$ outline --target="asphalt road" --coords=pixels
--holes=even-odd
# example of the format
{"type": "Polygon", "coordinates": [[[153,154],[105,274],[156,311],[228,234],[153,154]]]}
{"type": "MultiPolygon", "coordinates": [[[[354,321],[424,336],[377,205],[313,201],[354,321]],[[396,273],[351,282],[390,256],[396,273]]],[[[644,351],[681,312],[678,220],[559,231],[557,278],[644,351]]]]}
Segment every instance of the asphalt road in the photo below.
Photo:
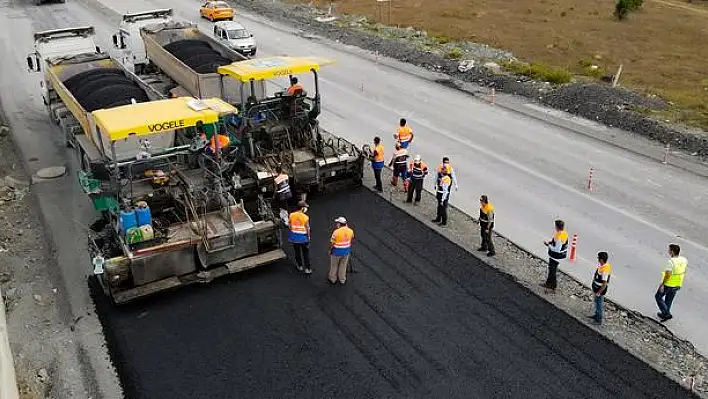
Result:
{"type": "MultiPolygon", "coordinates": [[[[392,137],[399,117],[407,117],[416,135],[412,151],[420,154],[433,168],[444,155],[450,157],[460,179],[460,191],[453,193],[452,203],[473,214],[477,214],[478,196],[483,193],[489,195],[497,210],[497,230],[537,255],[545,256],[544,240],[551,237],[555,218],[565,219],[570,234],[579,234],[579,263],[562,267],[565,271],[584,281],[591,280],[597,250],[609,251],[613,265],[612,299],[654,318],[657,311],[653,296],[661,277],[669,242],[679,242],[690,263],[687,281],[675,303],[674,318],[668,325],[675,332],[691,340],[704,353],[708,353],[708,320],[703,315],[708,303],[708,251],[704,239],[708,234],[708,186],[702,177],[646,158],[545,122],[475,100],[468,95],[432,82],[437,76],[397,62],[379,63],[349,47],[327,43],[257,17],[240,12],[236,18],[254,32],[259,46],[259,55],[323,56],[337,60],[336,65],[323,69],[320,80],[323,94],[322,126],[359,144],[371,141],[374,135],[382,136],[390,157],[392,137]],[[594,167],[593,192],[588,194],[586,187],[590,167],[594,167]]],[[[212,23],[198,18],[198,4],[191,0],[95,0],[122,13],[171,6],[179,17],[198,22],[205,32],[212,32],[212,23]]],[[[591,123],[582,123],[582,128],[596,130],[600,136],[625,135],[591,123]]],[[[645,146],[644,142],[627,135],[621,140],[630,148],[645,146]]],[[[530,106],[522,101],[517,105],[528,110],[530,106]]],[[[431,178],[426,187],[433,190],[431,178]]]]}
{"type": "Polygon", "coordinates": [[[587,327],[477,259],[366,189],[311,201],[312,253],[314,272],[309,278],[294,271],[292,264],[286,261],[210,285],[180,290],[116,310],[99,299],[99,309],[113,358],[117,365],[127,398],[173,399],[254,397],[263,398],[590,398],[617,398],[690,397],[689,393],[587,327]],[[325,281],[328,264],[327,244],[334,217],[345,214],[355,232],[354,270],[344,286],[331,286],[325,281]]]}

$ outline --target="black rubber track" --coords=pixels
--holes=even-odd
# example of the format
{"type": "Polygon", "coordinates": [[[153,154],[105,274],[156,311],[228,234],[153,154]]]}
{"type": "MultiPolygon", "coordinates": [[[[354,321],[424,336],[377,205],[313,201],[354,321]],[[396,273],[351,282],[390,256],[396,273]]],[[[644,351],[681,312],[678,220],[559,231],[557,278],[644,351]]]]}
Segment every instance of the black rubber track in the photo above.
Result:
{"type": "Polygon", "coordinates": [[[109,347],[128,399],[260,398],[468,398],[573,399],[689,398],[693,395],[601,336],[437,234],[366,189],[311,200],[313,276],[307,277],[294,272],[291,262],[282,262],[207,285],[185,288],[124,307],[112,308],[93,290],[109,347]],[[344,286],[330,286],[324,281],[328,265],[327,244],[334,217],[347,216],[356,233],[353,261],[355,271],[344,286]]]}
{"type": "Polygon", "coordinates": [[[64,81],[63,83],[68,90],[73,93],[77,89],[85,84],[90,82],[96,79],[100,79],[104,77],[104,76],[113,75],[125,76],[121,70],[114,68],[99,68],[82,72],[64,81]]]}

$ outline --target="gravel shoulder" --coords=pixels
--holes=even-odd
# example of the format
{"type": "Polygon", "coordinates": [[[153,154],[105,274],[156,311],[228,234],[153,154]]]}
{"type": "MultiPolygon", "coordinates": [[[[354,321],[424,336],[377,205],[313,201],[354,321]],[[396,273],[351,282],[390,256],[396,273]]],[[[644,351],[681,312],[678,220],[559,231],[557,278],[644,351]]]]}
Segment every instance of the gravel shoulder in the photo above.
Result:
{"type": "Polygon", "coordinates": [[[478,84],[481,89],[470,94],[486,96],[486,92],[490,87],[499,92],[522,96],[534,102],[576,115],[650,139],[703,160],[708,157],[708,136],[699,129],[673,125],[648,117],[650,112],[665,110],[668,104],[658,98],[649,98],[620,87],[612,88],[604,84],[577,82],[557,86],[532,80],[524,76],[516,76],[500,71],[499,64],[515,57],[509,52],[474,43],[455,44],[449,43],[439,44],[439,40],[429,38],[425,32],[411,28],[389,27],[368,22],[363,16],[338,16],[338,20],[330,21],[325,13],[309,5],[287,4],[279,1],[230,0],[235,6],[261,15],[269,19],[293,26],[309,34],[314,34],[345,44],[351,45],[447,75],[454,81],[478,84]],[[460,61],[445,58],[451,50],[475,61],[473,67],[460,69],[460,61]]]}
{"type": "MultiPolygon", "coordinates": [[[[16,370],[19,391],[22,399],[63,398],[97,398],[88,389],[81,351],[76,343],[72,320],[68,313],[64,289],[57,271],[55,255],[48,244],[42,223],[38,215],[39,207],[36,203],[34,186],[30,186],[30,178],[25,172],[9,130],[2,128],[0,132],[0,227],[0,284],[6,305],[8,335],[16,370]]],[[[0,113],[0,127],[5,123],[0,113]]]]}

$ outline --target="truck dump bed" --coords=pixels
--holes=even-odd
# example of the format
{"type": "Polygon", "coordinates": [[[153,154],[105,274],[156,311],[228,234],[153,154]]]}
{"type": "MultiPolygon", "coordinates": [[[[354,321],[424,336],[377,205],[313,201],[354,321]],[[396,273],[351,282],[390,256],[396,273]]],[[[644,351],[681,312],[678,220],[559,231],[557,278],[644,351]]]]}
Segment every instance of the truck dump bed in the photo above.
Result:
{"type": "MultiPolygon", "coordinates": [[[[217,67],[249,59],[244,56],[204,34],[193,23],[175,22],[169,22],[146,26],[140,31],[145,45],[147,56],[153,64],[177,83],[190,95],[200,98],[221,98],[230,103],[235,104],[240,103],[242,97],[241,93],[242,85],[247,98],[250,94],[250,85],[245,85],[232,79],[224,79],[223,91],[221,77],[216,71],[217,67]]],[[[263,98],[265,94],[265,84],[257,84],[255,92],[257,98],[263,98]]]]}

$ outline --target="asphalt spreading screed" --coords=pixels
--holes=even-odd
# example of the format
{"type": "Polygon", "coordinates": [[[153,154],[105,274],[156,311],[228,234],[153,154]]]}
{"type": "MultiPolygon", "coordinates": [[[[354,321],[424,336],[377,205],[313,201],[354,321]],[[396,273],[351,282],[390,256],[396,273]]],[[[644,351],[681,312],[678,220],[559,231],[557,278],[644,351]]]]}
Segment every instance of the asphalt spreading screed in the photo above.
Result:
{"type": "Polygon", "coordinates": [[[366,189],[311,199],[312,257],[314,272],[309,278],[296,272],[288,260],[206,285],[185,288],[119,308],[110,307],[101,296],[94,295],[110,349],[128,399],[339,398],[564,398],[688,398],[692,395],[655,370],[458,247],[366,189]],[[325,281],[328,264],[327,244],[335,216],[346,216],[355,232],[353,272],[345,286],[331,286],[325,281]]]}

